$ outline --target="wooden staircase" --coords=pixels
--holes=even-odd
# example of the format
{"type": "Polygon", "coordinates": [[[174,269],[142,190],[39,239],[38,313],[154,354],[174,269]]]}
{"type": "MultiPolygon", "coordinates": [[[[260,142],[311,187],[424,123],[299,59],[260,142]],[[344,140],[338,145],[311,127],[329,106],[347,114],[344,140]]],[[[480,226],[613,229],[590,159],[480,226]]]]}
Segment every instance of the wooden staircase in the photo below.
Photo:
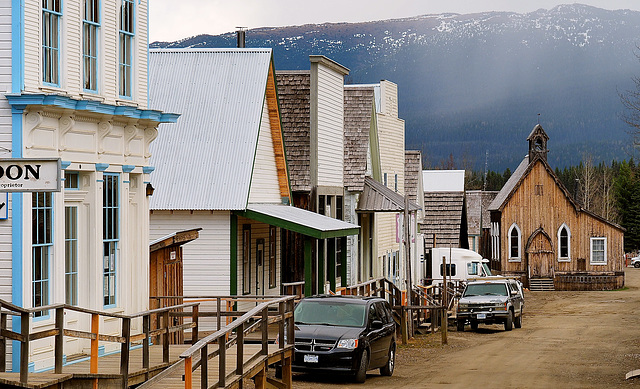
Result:
{"type": "Polygon", "coordinates": [[[531,291],[554,291],[555,289],[554,284],[554,280],[551,278],[533,278],[529,280],[530,288],[531,291]]]}

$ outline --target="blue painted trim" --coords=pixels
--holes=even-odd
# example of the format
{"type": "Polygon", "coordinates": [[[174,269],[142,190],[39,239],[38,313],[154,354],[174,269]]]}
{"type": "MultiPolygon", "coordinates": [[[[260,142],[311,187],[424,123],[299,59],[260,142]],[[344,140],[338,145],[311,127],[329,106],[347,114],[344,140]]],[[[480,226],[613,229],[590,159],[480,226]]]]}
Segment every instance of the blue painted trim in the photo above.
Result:
{"type": "Polygon", "coordinates": [[[103,163],[96,163],[95,166],[96,171],[100,172],[104,172],[109,166],[109,164],[103,163]]]}
{"type": "Polygon", "coordinates": [[[35,372],[35,363],[33,362],[29,362],[28,365],[28,372],[31,373],[35,372]]]}
{"type": "Polygon", "coordinates": [[[129,173],[135,169],[135,165],[123,165],[122,168],[122,172],[125,173],[129,173]]]}
{"type": "Polygon", "coordinates": [[[155,167],[153,166],[143,166],[143,173],[148,174],[152,173],[155,169],[155,167]]]}
{"type": "Polygon", "coordinates": [[[132,107],[118,106],[112,105],[90,100],[78,100],[65,96],[53,94],[48,95],[42,94],[21,94],[18,92],[5,95],[11,106],[44,105],[48,105],[66,109],[109,115],[117,115],[135,119],[147,119],[161,123],[175,123],[181,114],[167,113],[155,110],[144,110],[132,107]]]}
{"type": "Polygon", "coordinates": [[[66,170],[71,164],[71,162],[69,161],[61,161],[61,169],[66,170]]]}
{"type": "MultiPolygon", "coordinates": [[[[12,303],[17,306],[23,307],[23,224],[23,204],[24,200],[23,193],[12,193],[12,212],[11,216],[12,236],[12,303]]],[[[24,107],[12,106],[12,158],[21,158],[23,145],[22,139],[23,125],[23,111],[24,107]]],[[[20,364],[20,342],[13,340],[12,347],[12,364],[14,372],[18,372],[20,364]]],[[[21,333],[21,318],[17,316],[12,319],[12,328],[14,332],[21,333]]]]}
{"type": "Polygon", "coordinates": [[[24,0],[12,0],[11,5],[12,34],[11,43],[11,50],[12,56],[11,60],[12,72],[12,85],[11,89],[12,93],[20,93],[24,87],[24,32],[24,0]]]}

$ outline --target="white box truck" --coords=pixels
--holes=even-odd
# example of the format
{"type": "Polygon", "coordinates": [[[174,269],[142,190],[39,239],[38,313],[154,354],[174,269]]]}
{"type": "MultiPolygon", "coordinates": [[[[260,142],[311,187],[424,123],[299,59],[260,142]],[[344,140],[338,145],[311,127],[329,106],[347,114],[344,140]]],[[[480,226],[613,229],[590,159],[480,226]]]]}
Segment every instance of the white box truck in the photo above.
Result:
{"type": "Polygon", "coordinates": [[[446,268],[446,273],[449,282],[462,281],[466,281],[469,279],[492,276],[491,272],[488,265],[489,260],[484,258],[479,254],[471,250],[459,248],[432,248],[428,254],[425,263],[425,272],[424,285],[442,284],[446,268]],[[445,259],[446,264],[443,263],[443,256],[445,259]]]}

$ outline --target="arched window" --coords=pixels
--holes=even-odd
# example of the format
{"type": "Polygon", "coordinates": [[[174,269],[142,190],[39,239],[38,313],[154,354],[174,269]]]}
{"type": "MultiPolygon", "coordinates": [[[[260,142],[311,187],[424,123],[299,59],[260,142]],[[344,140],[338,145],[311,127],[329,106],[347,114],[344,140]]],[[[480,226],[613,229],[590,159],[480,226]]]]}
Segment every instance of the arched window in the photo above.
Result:
{"type": "Polygon", "coordinates": [[[558,261],[570,261],[571,245],[571,233],[569,228],[566,224],[562,224],[558,231],[558,261]]]}
{"type": "Polygon", "coordinates": [[[514,223],[510,228],[508,234],[508,245],[507,245],[509,252],[509,261],[521,261],[521,232],[518,226],[514,223]]]}

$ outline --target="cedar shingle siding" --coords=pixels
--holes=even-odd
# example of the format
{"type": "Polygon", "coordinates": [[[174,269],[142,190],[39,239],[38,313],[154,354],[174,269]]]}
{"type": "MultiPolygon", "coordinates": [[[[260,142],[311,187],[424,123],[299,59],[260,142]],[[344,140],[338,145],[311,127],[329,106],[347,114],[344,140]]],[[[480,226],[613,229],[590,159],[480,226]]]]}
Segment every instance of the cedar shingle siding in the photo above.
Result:
{"type": "Polygon", "coordinates": [[[437,247],[449,247],[449,243],[453,247],[463,247],[460,245],[467,242],[461,242],[461,229],[463,221],[464,192],[428,192],[424,194],[424,219],[421,225],[421,231],[425,237],[425,249],[433,247],[433,237],[435,233],[437,247]]]}
{"type": "Polygon", "coordinates": [[[363,191],[364,180],[367,170],[367,160],[369,144],[369,130],[370,132],[373,109],[374,93],[373,88],[369,89],[359,88],[345,88],[344,95],[344,185],[347,190],[352,191],[363,191]]]}
{"type": "Polygon", "coordinates": [[[418,198],[418,188],[419,184],[418,177],[422,174],[421,167],[421,151],[411,150],[407,150],[405,153],[405,185],[404,183],[405,194],[411,202],[419,203],[418,198]]]}
{"type": "Polygon", "coordinates": [[[284,142],[289,170],[290,185],[292,191],[311,191],[310,172],[310,74],[307,70],[303,72],[276,72],[277,83],[284,142]]]}

